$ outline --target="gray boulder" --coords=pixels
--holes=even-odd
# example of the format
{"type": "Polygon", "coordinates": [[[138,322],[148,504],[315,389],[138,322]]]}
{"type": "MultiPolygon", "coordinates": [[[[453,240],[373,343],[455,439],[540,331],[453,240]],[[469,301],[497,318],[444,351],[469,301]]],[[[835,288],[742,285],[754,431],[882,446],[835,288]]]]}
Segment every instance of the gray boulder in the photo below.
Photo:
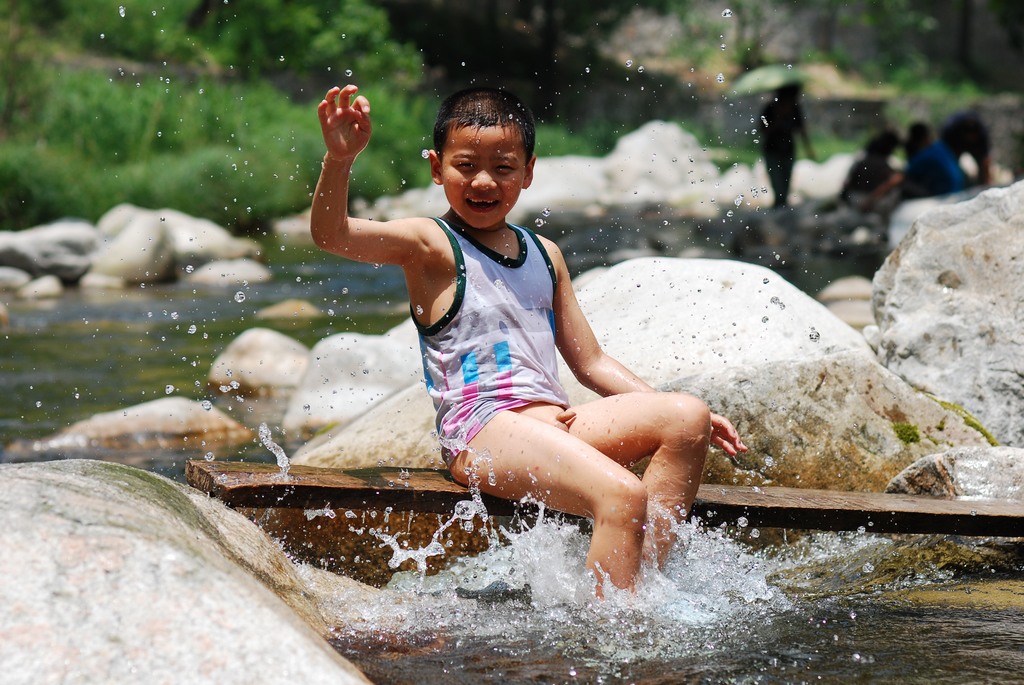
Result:
{"type": "Polygon", "coordinates": [[[341,333],[330,336],[317,343],[310,352],[307,370],[298,387],[292,395],[286,410],[282,426],[287,433],[306,437],[327,426],[343,425],[367,411],[370,407],[402,389],[414,384],[421,388],[422,365],[415,330],[409,321],[380,336],[355,333],[341,333]]]}
{"type": "Polygon", "coordinates": [[[27,272],[18,268],[7,266],[0,266],[0,291],[11,291],[16,290],[28,283],[32,280],[32,276],[27,272]]]}
{"type": "Polygon", "coordinates": [[[45,275],[34,279],[17,289],[16,294],[18,298],[30,300],[39,300],[59,298],[64,292],[64,286],[60,279],[54,275],[45,275]]]}
{"type": "Polygon", "coordinates": [[[620,204],[665,203],[679,207],[699,204],[716,195],[714,186],[719,176],[719,170],[697,139],[677,124],[661,121],[651,121],[619,139],[611,153],[604,158],[603,162],[608,184],[609,195],[605,199],[606,203],[616,205],[620,204]]]}
{"type": "Polygon", "coordinates": [[[218,259],[224,260],[257,257],[261,251],[259,244],[251,239],[234,237],[228,230],[209,220],[192,216],[173,209],[151,210],[128,204],[120,204],[108,211],[98,222],[99,229],[108,237],[115,237],[126,227],[140,219],[155,220],[163,225],[172,239],[175,263],[196,265],[218,259]]]}
{"type": "Polygon", "coordinates": [[[311,319],[318,318],[325,315],[321,309],[308,301],[297,299],[288,299],[262,309],[256,312],[256,319],[305,322],[311,319]]]}
{"type": "Polygon", "coordinates": [[[254,328],[245,331],[235,338],[214,361],[208,379],[209,386],[230,394],[276,395],[289,393],[297,387],[309,364],[309,349],[302,343],[272,329],[254,328]]]}
{"type": "Polygon", "coordinates": [[[137,213],[105,244],[95,258],[90,273],[119,279],[129,284],[141,284],[167,282],[176,279],[176,265],[173,237],[158,215],[151,213],[137,213]]]}
{"type": "Polygon", "coordinates": [[[6,683],[283,683],[366,684],[370,681],[327,644],[328,627],[308,587],[278,546],[250,521],[197,491],[135,468],[95,461],[70,461],[0,466],[0,546],[5,551],[0,557],[0,634],[0,658],[6,683]]]}
{"type": "Polygon", "coordinates": [[[995,499],[1024,500],[1024,449],[1007,447],[963,447],[949,450],[924,457],[916,461],[894,477],[886,488],[887,492],[944,497],[975,497],[995,499]]]}
{"type": "Polygon", "coordinates": [[[986,426],[1000,443],[1024,447],[1024,353],[1024,300],[1021,296],[1024,274],[1024,182],[1007,188],[989,190],[971,200],[937,208],[921,216],[875,275],[873,305],[879,330],[878,360],[914,386],[964,406],[986,426]]]}
{"type": "MultiPolygon", "coordinates": [[[[166,397],[124,409],[100,413],[70,426],[48,437],[32,442],[28,447],[35,452],[49,452],[66,450],[107,449],[144,449],[150,447],[169,448],[231,445],[250,440],[253,436],[252,431],[214,407],[180,397],[166,397]]],[[[16,451],[17,443],[7,449],[12,453],[16,451]]]]}
{"type": "Polygon", "coordinates": [[[821,302],[838,318],[859,331],[874,323],[874,313],[871,305],[872,293],[872,284],[870,280],[861,276],[847,276],[839,279],[831,283],[816,296],[817,300],[821,302]]]}
{"type": "Polygon", "coordinates": [[[273,279],[272,271],[264,265],[251,259],[232,259],[228,260],[218,260],[207,263],[192,271],[185,279],[190,283],[218,286],[225,285],[239,285],[268,282],[273,279]]]}
{"type": "Polygon", "coordinates": [[[962,413],[913,388],[878,364],[869,352],[849,351],[817,358],[784,360],[765,365],[735,368],[671,382],[663,388],[688,392],[703,398],[715,411],[732,419],[750,449],[732,459],[718,449],[710,451],[704,476],[708,482],[747,485],[776,485],[848,491],[880,492],[898,472],[919,458],[951,446],[988,446],[987,440],[962,413]]]}
{"type": "Polygon", "coordinates": [[[77,282],[90,267],[93,255],[100,246],[101,236],[96,227],[84,221],[74,220],[64,220],[49,224],[15,232],[0,231],[0,267],[12,267],[28,273],[32,277],[52,275],[67,283],[77,282]]]}

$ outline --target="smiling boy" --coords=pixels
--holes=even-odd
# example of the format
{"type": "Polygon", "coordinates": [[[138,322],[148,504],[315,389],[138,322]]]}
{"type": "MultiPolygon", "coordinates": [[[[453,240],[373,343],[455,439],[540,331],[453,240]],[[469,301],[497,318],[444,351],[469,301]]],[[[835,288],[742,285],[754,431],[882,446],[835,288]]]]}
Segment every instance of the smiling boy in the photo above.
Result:
{"type": "Polygon", "coordinates": [[[589,517],[595,522],[586,564],[595,573],[599,595],[606,580],[619,588],[634,588],[644,560],[662,566],[674,542],[673,524],[685,518],[695,498],[709,444],[733,454],[746,449],[733,426],[693,395],[658,392],[603,351],[578,304],[562,254],[553,242],[505,221],[521,192],[533,183],[535,127],[531,112],[518,98],[503,90],[472,87],[447,98],[438,113],[429,160],[433,181],[443,187],[450,208],[442,217],[401,219],[383,222],[348,216],[348,186],[353,163],[371,137],[370,103],[350,85],[329,90],[317,110],[327,150],[312,206],[311,233],[318,247],[356,261],[395,264],[402,268],[421,345],[427,389],[434,402],[443,456],[454,478],[466,485],[472,480],[484,492],[515,501],[529,496],[559,511],[589,517]],[[579,381],[602,397],[572,408],[558,379],[556,349],[579,381]],[[628,469],[646,457],[652,458],[641,479],[628,469]]]}

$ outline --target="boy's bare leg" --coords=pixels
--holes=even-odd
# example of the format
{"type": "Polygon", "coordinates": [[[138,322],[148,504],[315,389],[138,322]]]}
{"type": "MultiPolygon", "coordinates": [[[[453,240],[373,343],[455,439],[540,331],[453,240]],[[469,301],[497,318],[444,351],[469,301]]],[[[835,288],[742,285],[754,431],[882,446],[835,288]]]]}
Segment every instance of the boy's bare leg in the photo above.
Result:
{"type": "Polygon", "coordinates": [[[570,432],[628,469],[649,455],[651,459],[642,479],[648,495],[648,523],[644,552],[645,558],[663,567],[676,540],[673,528],[689,514],[699,486],[711,434],[710,412],[703,401],[685,393],[632,393],[612,396],[574,407],[568,423],[570,432]]]}
{"type": "Polygon", "coordinates": [[[452,463],[451,470],[455,478],[467,484],[471,476],[484,492],[515,501],[529,495],[559,511],[593,518],[594,530],[586,564],[597,576],[599,594],[603,577],[619,588],[634,588],[643,552],[644,528],[647,518],[647,492],[642,482],[631,472],[572,434],[553,418],[561,409],[547,405],[539,417],[507,410],[493,417],[471,442],[471,450],[462,452],[452,463]],[[488,481],[488,470],[493,468],[497,478],[493,486],[488,481]]]}

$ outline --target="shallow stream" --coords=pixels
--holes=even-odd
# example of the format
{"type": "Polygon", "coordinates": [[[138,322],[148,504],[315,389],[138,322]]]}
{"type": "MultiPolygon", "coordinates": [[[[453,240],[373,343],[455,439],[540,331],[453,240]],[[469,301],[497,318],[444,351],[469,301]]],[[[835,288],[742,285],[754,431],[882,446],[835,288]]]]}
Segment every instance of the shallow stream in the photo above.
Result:
{"type": "MultiPolygon", "coordinates": [[[[335,633],[335,648],[358,664],[375,683],[705,683],[888,682],[915,683],[1019,683],[1024,672],[1024,590],[1019,544],[937,538],[896,540],[868,534],[820,535],[768,546],[750,530],[684,530],[686,541],[663,574],[650,575],[637,597],[594,604],[582,569],[586,539],[575,526],[548,520],[434,577],[404,571],[373,601],[340,595],[336,601],[357,614],[335,633]],[[530,588],[530,601],[490,603],[455,596],[455,587],[483,587],[495,579],[530,588]]],[[[267,243],[265,256],[276,277],[272,283],[225,288],[200,288],[179,284],[103,293],[70,292],[58,301],[9,303],[12,325],[0,335],[0,449],[14,441],[38,439],[91,415],[171,395],[210,400],[247,425],[276,425],[284,408],[274,401],[218,396],[207,389],[207,375],[215,358],[237,334],[256,325],[273,327],[308,344],[340,331],[382,332],[406,318],[401,276],[396,270],[342,262],[308,248],[267,243]],[[292,297],[308,300],[325,311],[327,316],[303,323],[259,321],[254,314],[263,307],[292,297]]],[[[799,264],[768,264],[811,295],[839,275],[871,272],[876,265],[812,257],[799,264]]],[[[158,449],[144,453],[107,452],[87,456],[134,464],[181,480],[185,461],[203,454],[158,449]]],[[[215,457],[273,462],[274,456],[256,440],[215,457]]],[[[574,249],[566,255],[581,267],[602,259],[574,249]]],[[[63,456],[39,453],[34,461],[63,456]]],[[[650,243],[641,236],[630,249],[650,243]]]]}

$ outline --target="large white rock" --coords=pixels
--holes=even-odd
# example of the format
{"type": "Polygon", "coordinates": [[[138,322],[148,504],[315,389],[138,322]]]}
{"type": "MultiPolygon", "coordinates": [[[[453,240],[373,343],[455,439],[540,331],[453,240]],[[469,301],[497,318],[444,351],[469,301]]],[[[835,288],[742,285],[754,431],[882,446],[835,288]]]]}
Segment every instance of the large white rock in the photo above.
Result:
{"type": "Polygon", "coordinates": [[[28,283],[33,279],[27,271],[19,268],[7,266],[0,266],[0,291],[11,291],[16,290],[28,283]]]}
{"type": "Polygon", "coordinates": [[[253,432],[214,407],[206,408],[200,403],[181,397],[166,397],[123,409],[100,413],[70,426],[50,436],[31,443],[33,451],[81,450],[94,448],[117,449],[141,449],[149,447],[171,448],[191,446],[197,449],[202,445],[209,447],[237,444],[252,438],[253,432]]]}
{"type": "Polygon", "coordinates": [[[606,203],[613,204],[656,203],[666,202],[676,206],[694,204],[713,196],[715,182],[719,176],[718,169],[696,138],[676,124],[662,121],[651,121],[619,139],[611,153],[603,159],[609,191],[606,203]]]}
{"type": "Polygon", "coordinates": [[[106,243],[95,257],[90,273],[119,278],[128,283],[134,284],[155,283],[173,280],[176,276],[176,263],[173,237],[156,213],[137,213],[106,243]]]}
{"type": "Polygon", "coordinates": [[[306,436],[326,426],[347,423],[381,400],[414,383],[422,376],[422,364],[415,330],[409,321],[379,336],[356,333],[341,333],[330,336],[317,343],[310,352],[307,370],[298,387],[291,397],[282,424],[287,433],[306,436]]]}
{"type": "Polygon", "coordinates": [[[273,279],[273,275],[269,268],[253,259],[239,259],[217,260],[205,264],[196,269],[185,278],[189,283],[218,286],[239,285],[268,282],[273,279]]]}
{"type": "Polygon", "coordinates": [[[276,395],[290,392],[296,388],[305,373],[309,363],[309,349],[302,343],[272,329],[253,328],[245,331],[235,338],[214,361],[208,379],[209,385],[214,388],[231,388],[225,392],[232,394],[276,395]]]}
{"type": "Polygon", "coordinates": [[[110,209],[98,222],[99,229],[109,237],[114,237],[132,223],[142,218],[159,221],[167,230],[172,239],[175,259],[179,264],[198,264],[216,259],[227,259],[252,258],[258,256],[262,249],[254,240],[234,237],[228,230],[209,220],[192,216],[173,209],[152,210],[123,203],[110,209]]]}
{"type": "Polygon", "coordinates": [[[148,472],[102,461],[70,461],[0,466],[0,577],[0,659],[5,683],[181,683],[207,684],[280,683],[366,684],[370,681],[326,643],[328,628],[306,584],[276,544],[248,520],[201,493],[148,472]]]}
{"type": "Polygon", "coordinates": [[[972,200],[937,208],[921,216],[901,243],[875,275],[873,302],[880,334],[878,356],[883,364],[913,385],[957,403],[976,415],[1001,444],[1024,446],[1024,309],[1024,258],[1024,182],[1007,188],[988,190],[972,200]]]}
{"type": "Polygon", "coordinates": [[[508,218],[513,223],[524,224],[533,229],[538,218],[544,221],[544,210],[557,211],[580,210],[607,202],[608,181],[603,163],[599,158],[576,156],[565,156],[548,158],[538,158],[535,168],[533,185],[523,192],[508,218]]]}
{"type": "Polygon", "coordinates": [[[53,275],[65,282],[75,282],[89,269],[93,255],[100,246],[101,235],[93,225],[80,220],[65,220],[20,231],[0,231],[0,266],[19,269],[33,276],[53,275]]]}
{"type": "Polygon", "coordinates": [[[822,305],[771,270],[759,266],[730,260],[651,258],[625,261],[588,280],[579,290],[578,299],[604,349],[649,382],[656,385],[698,373],[785,360],[807,359],[845,350],[869,350],[861,335],[828,312],[822,305]]]}
{"type": "Polygon", "coordinates": [[[61,281],[57,276],[51,275],[46,275],[35,279],[18,288],[16,292],[17,297],[21,299],[37,300],[59,298],[64,292],[64,287],[61,281]]]}
{"type": "Polygon", "coordinates": [[[830,199],[838,196],[842,189],[843,184],[856,155],[852,154],[836,154],[820,163],[809,159],[798,159],[794,166],[791,193],[803,198],[818,200],[830,199]]]}

